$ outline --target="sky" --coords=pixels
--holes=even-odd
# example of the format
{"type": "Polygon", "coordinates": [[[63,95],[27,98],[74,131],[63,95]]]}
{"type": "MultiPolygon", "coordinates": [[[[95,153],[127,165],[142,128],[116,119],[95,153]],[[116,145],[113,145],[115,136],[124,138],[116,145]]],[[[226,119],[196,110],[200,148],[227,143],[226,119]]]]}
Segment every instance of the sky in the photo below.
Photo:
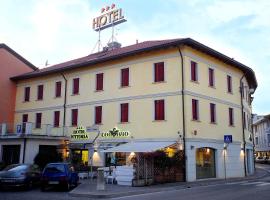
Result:
{"type": "MultiPolygon", "coordinates": [[[[258,87],[254,95],[253,108],[253,113],[262,114],[270,114],[270,79],[269,75],[270,69],[270,0],[264,0],[113,0],[7,0],[0,0],[0,43],[5,43],[39,68],[44,68],[46,61],[51,65],[88,55],[93,52],[98,39],[98,33],[92,30],[92,19],[100,15],[101,9],[114,3],[118,8],[122,8],[127,22],[116,27],[116,39],[124,46],[147,40],[179,38],[184,37],[190,37],[235,59],[250,67],[255,71],[258,83],[258,87]]],[[[111,38],[111,29],[101,31],[101,39],[103,47],[111,38]]]]}

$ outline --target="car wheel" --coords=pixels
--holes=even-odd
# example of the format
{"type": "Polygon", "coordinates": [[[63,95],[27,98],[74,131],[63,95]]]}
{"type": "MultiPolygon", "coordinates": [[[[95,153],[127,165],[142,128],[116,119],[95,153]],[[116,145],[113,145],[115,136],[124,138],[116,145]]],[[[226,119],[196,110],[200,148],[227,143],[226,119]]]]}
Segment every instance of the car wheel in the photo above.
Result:
{"type": "Polygon", "coordinates": [[[45,185],[41,185],[40,191],[41,190],[43,193],[46,189],[45,185]]]}
{"type": "Polygon", "coordinates": [[[26,187],[28,191],[29,190],[33,188],[33,181],[31,180],[27,183],[26,187]]]}

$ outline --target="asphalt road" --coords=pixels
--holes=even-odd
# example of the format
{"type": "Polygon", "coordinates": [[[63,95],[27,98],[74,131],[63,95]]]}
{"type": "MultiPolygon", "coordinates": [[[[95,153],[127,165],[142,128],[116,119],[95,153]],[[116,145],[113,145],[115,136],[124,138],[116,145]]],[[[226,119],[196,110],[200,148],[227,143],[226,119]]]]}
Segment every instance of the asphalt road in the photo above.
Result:
{"type": "MultiPolygon", "coordinates": [[[[250,181],[242,181],[224,184],[220,185],[204,186],[198,186],[186,189],[163,192],[143,194],[125,197],[113,198],[114,200],[118,199],[125,200],[154,200],[190,200],[188,199],[196,200],[270,200],[270,173],[269,176],[263,178],[250,181]]],[[[9,190],[0,192],[0,200],[65,200],[74,200],[79,198],[77,197],[70,197],[67,192],[55,190],[51,190],[44,192],[42,192],[37,188],[30,191],[21,191],[9,190]]],[[[270,171],[270,165],[260,165],[260,167],[264,168],[270,171]]],[[[80,197],[79,200],[89,200],[89,198],[84,198],[80,197]]]]}

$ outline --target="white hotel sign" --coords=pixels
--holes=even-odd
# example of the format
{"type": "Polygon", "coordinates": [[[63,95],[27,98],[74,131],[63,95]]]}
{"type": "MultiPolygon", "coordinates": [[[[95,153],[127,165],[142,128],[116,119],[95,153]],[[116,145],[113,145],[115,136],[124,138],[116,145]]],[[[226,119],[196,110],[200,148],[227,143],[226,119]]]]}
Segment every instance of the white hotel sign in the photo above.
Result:
{"type": "Polygon", "coordinates": [[[112,6],[107,6],[106,8],[102,8],[101,13],[105,13],[100,16],[93,19],[93,21],[92,26],[95,31],[99,31],[115,25],[125,22],[126,20],[123,15],[122,10],[123,9],[115,9],[115,4],[110,5],[112,6]]]}

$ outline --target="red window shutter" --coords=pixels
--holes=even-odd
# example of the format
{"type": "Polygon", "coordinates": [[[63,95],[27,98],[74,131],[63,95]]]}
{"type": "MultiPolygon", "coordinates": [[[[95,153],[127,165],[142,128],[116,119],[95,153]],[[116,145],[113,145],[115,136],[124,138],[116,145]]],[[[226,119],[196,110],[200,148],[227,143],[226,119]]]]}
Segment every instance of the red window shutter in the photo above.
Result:
{"type": "Polygon", "coordinates": [[[194,99],[192,99],[192,119],[194,120],[198,120],[198,100],[194,99]]]}
{"type": "Polygon", "coordinates": [[[60,117],[60,111],[55,111],[54,114],[54,127],[59,127],[60,117]]]}
{"type": "Polygon", "coordinates": [[[30,87],[25,87],[25,99],[23,100],[28,101],[30,100],[30,87]]]}
{"type": "Polygon", "coordinates": [[[121,85],[122,87],[129,86],[129,68],[124,68],[126,69],[121,69],[121,85]]]}
{"type": "Polygon", "coordinates": [[[215,123],[216,121],[215,112],[216,114],[215,108],[216,110],[215,105],[216,104],[210,103],[210,119],[211,123],[215,123]]]}
{"type": "Polygon", "coordinates": [[[57,81],[59,82],[56,82],[56,88],[55,93],[55,97],[61,97],[61,81],[57,81]]]}
{"type": "Polygon", "coordinates": [[[193,81],[197,81],[197,63],[193,61],[191,61],[191,80],[193,81]]]}
{"type": "Polygon", "coordinates": [[[41,123],[42,113],[36,113],[36,126],[34,127],[38,128],[41,128],[41,123]]]}
{"type": "Polygon", "coordinates": [[[165,120],[165,110],[164,105],[165,107],[164,103],[164,100],[155,100],[155,120],[165,120]]]}
{"type": "Polygon", "coordinates": [[[209,86],[213,87],[214,85],[214,69],[210,68],[209,69],[209,86]]]}
{"type": "Polygon", "coordinates": [[[43,90],[44,86],[42,85],[38,85],[38,95],[37,100],[42,100],[43,98],[43,90]]]}
{"type": "Polygon", "coordinates": [[[77,124],[78,120],[78,109],[72,109],[72,126],[77,126],[78,122],[77,124]]]}
{"type": "Polygon", "coordinates": [[[164,62],[158,62],[160,63],[156,63],[154,64],[155,76],[155,80],[153,81],[157,82],[161,82],[164,81],[164,62]]]}
{"type": "Polygon", "coordinates": [[[102,122],[102,106],[96,106],[95,109],[95,124],[101,124],[102,122]]]}
{"type": "Polygon", "coordinates": [[[23,114],[22,119],[23,124],[24,123],[28,122],[28,114],[23,114]]]}
{"type": "Polygon", "coordinates": [[[121,104],[121,122],[128,122],[128,105],[130,104],[126,103],[122,103],[124,104],[121,104]]]}
{"type": "Polygon", "coordinates": [[[99,73],[101,74],[97,74],[96,77],[96,90],[98,91],[103,90],[103,73],[99,73]]]}
{"type": "Polygon", "coordinates": [[[227,90],[230,94],[232,91],[232,85],[231,76],[227,75],[227,90]]]}
{"type": "Polygon", "coordinates": [[[229,125],[232,126],[234,125],[233,112],[233,108],[229,108],[229,125]]]}
{"type": "Polygon", "coordinates": [[[73,78],[73,94],[76,95],[74,94],[79,94],[79,78],[75,78],[74,80],[73,78]]]}

